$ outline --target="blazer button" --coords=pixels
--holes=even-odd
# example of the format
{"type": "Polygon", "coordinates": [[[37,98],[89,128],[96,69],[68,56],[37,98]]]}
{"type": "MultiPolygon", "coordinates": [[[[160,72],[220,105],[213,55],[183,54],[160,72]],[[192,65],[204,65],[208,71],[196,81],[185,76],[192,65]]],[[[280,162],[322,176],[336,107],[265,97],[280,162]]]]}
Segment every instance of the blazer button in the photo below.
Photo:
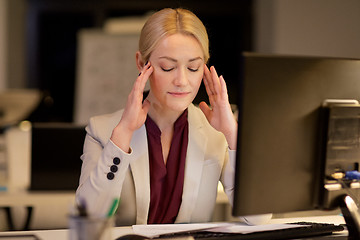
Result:
{"type": "Polygon", "coordinates": [[[111,172],[115,173],[116,172],[118,171],[118,167],[116,165],[112,165],[110,168],[111,172]]]}
{"type": "Polygon", "coordinates": [[[114,173],[110,172],[107,174],[107,179],[112,180],[113,180],[115,176],[114,173]]]}
{"type": "Polygon", "coordinates": [[[119,165],[120,163],[120,158],[116,157],[114,159],[113,157],[113,162],[115,165],[119,165]]]}

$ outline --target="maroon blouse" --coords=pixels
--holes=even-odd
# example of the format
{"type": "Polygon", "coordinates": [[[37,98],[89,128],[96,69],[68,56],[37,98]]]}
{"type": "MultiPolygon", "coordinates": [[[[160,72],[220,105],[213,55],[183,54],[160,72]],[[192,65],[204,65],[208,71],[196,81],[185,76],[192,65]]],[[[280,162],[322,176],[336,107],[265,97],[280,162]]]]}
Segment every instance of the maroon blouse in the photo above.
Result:
{"type": "Polygon", "coordinates": [[[188,141],[188,131],[187,110],[185,110],[183,114],[178,118],[174,124],[174,133],[171,144],[166,165],[165,164],[162,152],[161,137],[161,131],[152,119],[148,116],[145,123],[147,134],[149,154],[150,176],[150,205],[148,219],[148,224],[165,223],[174,223],[181,205],[184,179],[185,160],[186,156],[188,141]]]}

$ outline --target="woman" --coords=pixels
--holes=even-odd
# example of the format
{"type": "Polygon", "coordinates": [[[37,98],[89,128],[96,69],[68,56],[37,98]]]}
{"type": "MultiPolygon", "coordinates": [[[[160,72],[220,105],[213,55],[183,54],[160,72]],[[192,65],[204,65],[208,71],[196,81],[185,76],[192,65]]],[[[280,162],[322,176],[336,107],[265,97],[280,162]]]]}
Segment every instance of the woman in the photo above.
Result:
{"type": "Polygon", "coordinates": [[[125,108],[115,113],[91,118],[87,130],[82,159],[83,163],[79,186],[76,193],[77,202],[86,201],[89,214],[106,215],[113,200],[120,198],[117,217],[122,224],[130,224],[196,222],[206,222],[211,220],[216,198],[218,181],[221,180],[230,200],[232,200],[237,130],[237,123],[230,108],[224,77],[218,76],[214,67],[208,68],[206,64],[209,58],[208,37],[204,25],[192,12],[182,9],[164,9],[152,15],[143,27],[139,42],[139,50],[136,54],[136,63],[140,72],[129,95],[125,108]],[[202,81],[204,81],[211,108],[203,101],[198,108],[192,104],[202,81]],[[143,91],[148,78],[150,83],[150,91],[147,97],[143,100],[143,91]]]}

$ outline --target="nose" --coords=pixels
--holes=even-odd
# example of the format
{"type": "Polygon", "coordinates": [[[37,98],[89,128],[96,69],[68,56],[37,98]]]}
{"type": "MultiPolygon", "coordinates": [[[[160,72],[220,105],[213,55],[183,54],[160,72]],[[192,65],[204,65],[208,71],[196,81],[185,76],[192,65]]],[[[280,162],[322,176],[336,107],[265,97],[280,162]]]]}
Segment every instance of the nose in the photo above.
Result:
{"type": "Polygon", "coordinates": [[[184,68],[180,68],[177,73],[174,80],[174,84],[177,86],[183,86],[187,85],[188,81],[186,71],[184,68]]]}

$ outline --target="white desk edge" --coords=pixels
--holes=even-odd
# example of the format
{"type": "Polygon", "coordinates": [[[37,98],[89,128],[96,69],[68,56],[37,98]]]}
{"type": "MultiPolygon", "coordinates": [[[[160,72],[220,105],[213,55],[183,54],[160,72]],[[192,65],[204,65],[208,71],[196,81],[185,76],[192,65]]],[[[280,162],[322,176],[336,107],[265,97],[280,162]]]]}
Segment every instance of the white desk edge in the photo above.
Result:
{"type": "MultiPolygon", "coordinates": [[[[0,236],[11,235],[34,234],[42,240],[61,240],[68,239],[68,229],[61,229],[59,230],[49,230],[27,231],[20,231],[4,232],[0,232],[0,236]]],[[[326,223],[343,224],[345,223],[343,217],[339,215],[329,215],[327,216],[314,216],[310,217],[292,218],[272,219],[270,223],[282,223],[297,222],[304,221],[315,222],[326,223]]],[[[132,227],[131,226],[127,227],[115,227],[113,230],[113,238],[115,239],[120,236],[133,233],[132,227]]],[[[346,236],[347,232],[345,231],[336,235],[346,236]]]]}

